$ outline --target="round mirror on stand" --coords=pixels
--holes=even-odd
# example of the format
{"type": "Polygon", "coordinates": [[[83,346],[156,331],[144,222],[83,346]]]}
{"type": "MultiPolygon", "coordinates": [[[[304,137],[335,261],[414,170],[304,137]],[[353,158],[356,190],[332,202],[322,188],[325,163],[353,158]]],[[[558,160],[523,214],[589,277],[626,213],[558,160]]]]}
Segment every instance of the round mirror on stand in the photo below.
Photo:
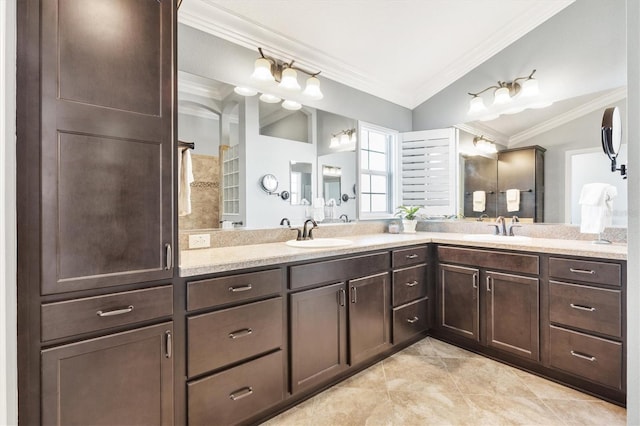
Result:
{"type": "Polygon", "coordinates": [[[616,161],[619,153],[622,140],[622,126],[619,109],[616,107],[606,108],[603,117],[601,130],[602,148],[611,161],[611,172],[620,171],[624,179],[626,179],[626,166],[622,165],[618,169],[616,161]]]}

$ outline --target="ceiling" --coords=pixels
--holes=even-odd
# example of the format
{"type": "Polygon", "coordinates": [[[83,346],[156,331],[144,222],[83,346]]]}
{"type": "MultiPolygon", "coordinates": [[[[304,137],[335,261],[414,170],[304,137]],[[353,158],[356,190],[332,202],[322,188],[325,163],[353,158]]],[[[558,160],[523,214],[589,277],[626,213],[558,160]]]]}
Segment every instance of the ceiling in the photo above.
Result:
{"type": "Polygon", "coordinates": [[[283,60],[295,59],[298,64],[310,70],[321,70],[322,76],[408,108],[413,109],[569,5],[574,0],[534,0],[520,1],[488,0],[214,0],[183,0],[180,10],[180,22],[204,29],[221,38],[252,49],[263,48],[266,52],[283,60]]]}

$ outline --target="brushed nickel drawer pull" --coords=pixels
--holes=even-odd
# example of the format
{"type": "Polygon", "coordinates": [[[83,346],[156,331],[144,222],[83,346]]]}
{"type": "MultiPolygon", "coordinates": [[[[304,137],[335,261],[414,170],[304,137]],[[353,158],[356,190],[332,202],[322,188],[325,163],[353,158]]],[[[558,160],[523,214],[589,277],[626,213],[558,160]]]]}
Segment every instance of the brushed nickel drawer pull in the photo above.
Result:
{"type": "Polygon", "coordinates": [[[95,313],[100,317],[108,317],[120,315],[129,313],[133,311],[134,310],[134,306],[132,305],[127,306],[129,307],[119,308],[107,311],[99,310],[95,313]]]}
{"type": "Polygon", "coordinates": [[[229,291],[232,292],[241,292],[248,291],[252,289],[252,284],[246,284],[248,285],[233,287],[229,287],[229,291]]]}
{"type": "Polygon", "coordinates": [[[245,329],[239,330],[229,333],[228,337],[232,339],[235,339],[248,336],[248,335],[252,334],[253,330],[251,328],[247,328],[245,329]]]}
{"type": "Polygon", "coordinates": [[[406,320],[409,324],[413,324],[417,322],[419,319],[419,317],[415,316],[412,318],[407,318],[407,320],[406,320]]]}
{"type": "Polygon", "coordinates": [[[418,281],[414,280],[415,281],[405,283],[405,285],[409,287],[413,287],[419,284],[418,281]]]}
{"type": "Polygon", "coordinates": [[[252,387],[246,387],[233,392],[229,395],[230,399],[234,401],[244,398],[253,394],[253,390],[252,387]]]}
{"type": "Polygon", "coordinates": [[[570,302],[570,307],[575,309],[592,312],[596,310],[596,308],[582,305],[578,305],[571,303],[570,302]]]}
{"type": "Polygon", "coordinates": [[[487,292],[491,292],[492,290],[492,285],[491,287],[492,282],[492,278],[489,276],[487,276],[486,279],[486,286],[487,292]]]}
{"type": "Polygon", "coordinates": [[[412,254],[410,255],[406,255],[406,259],[415,259],[419,257],[419,255],[417,254],[412,254]]]}
{"type": "Polygon", "coordinates": [[[353,286],[352,285],[351,290],[352,300],[350,301],[354,304],[357,303],[357,288],[353,286]]]}
{"type": "Polygon", "coordinates": [[[477,289],[478,287],[478,274],[476,273],[474,273],[472,277],[473,282],[472,283],[474,289],[477,289]]]}
{"type": "Polygon", "coordinates": [[[578,357],[578,358],[587,360],[591,362],[592,362],[596,361],[596,357],[588,355],[587,355],[571,350],[570,352],[572,356],[578,357]]]}
{"type": "Polygon", "coordinates": [[[573,268],[569,268],[570,272],[576,273],[593,275],[596,273],[595,270],[579,269],[573,268]]]}
{"type": "Polygon", "coordinates": [[[165,243],[165,261],[166,267],[165,265],[165,270],[170,270],[172,267],[172,260],[173,262],[172,255],[172,251],[171,244],[167,243],[166,245],[165,243]]]}
{"type": "Polygon", "coordinates": [[[171,331],[167,330],[168,331],[165,331],[166,340],[166,344],[165,357],[167,358],[171,358],[172,354],[172,336],[171,331]]]}
{"type": "Polygon", "coordinates": [[[339,304],[341,306],[345,306],[346,297],[346,293],[344,289],[340,289],[338,292],[339,304]]]}

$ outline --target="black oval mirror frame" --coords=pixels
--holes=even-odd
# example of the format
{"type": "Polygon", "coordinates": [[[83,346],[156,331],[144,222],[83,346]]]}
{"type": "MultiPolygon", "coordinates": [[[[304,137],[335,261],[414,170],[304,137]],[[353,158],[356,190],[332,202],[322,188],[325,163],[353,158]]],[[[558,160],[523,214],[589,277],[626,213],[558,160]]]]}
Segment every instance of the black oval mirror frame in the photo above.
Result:
{"type": "Polygon", "coordinates": [[[613,161],[617,158],[621,144],[622,134],[620,114],[617,107],[606,108],[603,117],[601,131],[602,144],[603,150],[608,157],[613,161]]]}

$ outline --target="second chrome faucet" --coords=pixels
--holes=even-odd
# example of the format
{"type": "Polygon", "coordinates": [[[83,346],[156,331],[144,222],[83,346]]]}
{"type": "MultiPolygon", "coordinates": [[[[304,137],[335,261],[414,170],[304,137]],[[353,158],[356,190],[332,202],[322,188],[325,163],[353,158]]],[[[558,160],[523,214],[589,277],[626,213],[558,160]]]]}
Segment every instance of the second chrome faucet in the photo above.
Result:
{"type": "Polygon", "coordinates": [[[511,220],[511,222],[507,229],[505,219],[503,216],[498,216],[494,224],[488,225],[495,227],[494,231],[494,235],[514,236],[513,229],[515,227],[519,227],[522,225],[518,225],[519,220],[518,216],[514,215],[511,220]]]}

